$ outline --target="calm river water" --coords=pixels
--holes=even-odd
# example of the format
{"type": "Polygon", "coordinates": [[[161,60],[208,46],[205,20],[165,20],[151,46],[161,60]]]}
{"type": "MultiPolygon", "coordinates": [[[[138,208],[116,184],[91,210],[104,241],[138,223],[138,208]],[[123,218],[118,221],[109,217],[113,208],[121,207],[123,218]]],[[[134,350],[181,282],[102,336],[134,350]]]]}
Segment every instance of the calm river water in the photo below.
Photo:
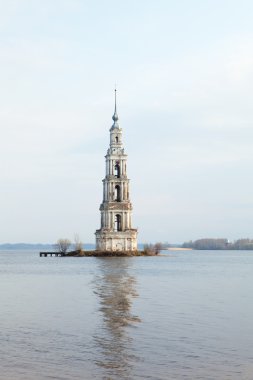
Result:
{"type": "Polygon", "coordinates": [[[44,379],[73,380],[104,379],[108,380],[133,379],[158,380],[187,379],[191,380],[202,379],[234,379],[253,380],[253,252],[217,251],[170,252],[161,257],[117,258],[40,258],[37,252],[2,252],[0,256],[1,285],[0,290],[0,380],[40,380],[44,379]]]}

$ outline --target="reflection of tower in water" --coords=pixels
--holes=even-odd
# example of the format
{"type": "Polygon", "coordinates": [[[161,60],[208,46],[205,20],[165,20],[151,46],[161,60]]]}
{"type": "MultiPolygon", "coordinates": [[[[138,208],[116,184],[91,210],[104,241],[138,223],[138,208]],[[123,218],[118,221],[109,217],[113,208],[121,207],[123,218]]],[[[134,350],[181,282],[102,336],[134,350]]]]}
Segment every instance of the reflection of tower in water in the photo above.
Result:
{"type": "Polygon", "coordinates": [[[131,263],[131,258],[100,258],[98,261],[101,274],[96,277],[95,282],[96,294],[98,295],[100,303],[100,311],[102,312],[103,320],[102,325],[95,337],[97,348],[99,353],[96,363],[99,367],[103,368],[105,372],[103,379],[130,379],[131,365],[132,362],[139,359],[133,354],[131,338],[129,329],[141,320],[132,314],[131,310],[133,298],[138,296],[135,289],[136,279],[127,272],[131,263]]]}

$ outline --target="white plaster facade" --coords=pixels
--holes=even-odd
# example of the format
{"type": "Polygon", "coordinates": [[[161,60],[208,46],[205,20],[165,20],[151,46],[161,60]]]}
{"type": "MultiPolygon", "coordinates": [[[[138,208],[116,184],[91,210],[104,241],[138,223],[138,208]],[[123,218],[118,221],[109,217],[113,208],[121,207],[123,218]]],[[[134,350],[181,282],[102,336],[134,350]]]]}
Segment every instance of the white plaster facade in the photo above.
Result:
{"type": "Polygon", "coordinates": [[[127,177],[127,155],[125,154],[122,142],[122,130],[119,126],[116,105],[116,89],[115,91],[115,111],[112,118],[114,122],[110,130],[110,145],[105,157],[106,161],[106,172],[103,181],[103,201],[100,206],[101,216],[101,228],[95,232],[96,238],[96,249],[100,251],[137,251],[137,229],[132,228],[132,205],[129,196],[129,180],[127,177]]]}

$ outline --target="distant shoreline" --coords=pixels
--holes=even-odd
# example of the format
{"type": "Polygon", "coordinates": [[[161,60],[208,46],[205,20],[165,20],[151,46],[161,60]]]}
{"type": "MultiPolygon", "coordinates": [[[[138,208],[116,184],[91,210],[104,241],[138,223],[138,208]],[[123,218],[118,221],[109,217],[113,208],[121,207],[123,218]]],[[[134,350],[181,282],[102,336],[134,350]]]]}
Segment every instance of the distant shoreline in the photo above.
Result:
{"type": "Polygon", "coordinates": [[[177,247],[167,247],[169,248],[165,248],[164,250],[175,251],[189,251],[193,250],[193,248],[189,248],[177,247]]]}
{"type": "MultiPolygon", "coordinates": [[[[175,246],[166,246],[161,250],[166,251],[203,251],[207,250],[212,251],[227,251],[225,250],[234,251],[244,251],[248,250],[252,251],[253,249],[251,246],[243,245],[245,246],[239,246],[229,245],[225,247],[186,247],[181,247],[179,245],[175,246]]],[[[0,244],[0,251],[23,251],[27,250],[32,251],[30,250],[43,251],[49,251],[54,250],[54,244],[44,244],[40,243],[36,244],[30,243],[32,244],[26,243],[6,243],[4,244],[0,244]]],[[[84,245],[84,251],[95,251],[95,244],[88,243],[84,245]]],[[[138,244],[138,251],[143,251],[144,244],[138,244]]]]}

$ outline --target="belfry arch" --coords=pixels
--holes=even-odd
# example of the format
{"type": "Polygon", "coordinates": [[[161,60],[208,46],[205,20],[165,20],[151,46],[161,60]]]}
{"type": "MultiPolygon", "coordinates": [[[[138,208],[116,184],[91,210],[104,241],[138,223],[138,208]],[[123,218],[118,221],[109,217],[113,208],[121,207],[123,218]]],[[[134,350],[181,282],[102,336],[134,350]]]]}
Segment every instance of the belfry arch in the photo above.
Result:
{"type": "Polygon", "coordinates": [[[115,188],[115,201],[120,202],[121,200],[121,187],[118,185],[116,185],[115,188]]]}
{"type": "Polygon", "coordinates": [[[121,215],[117,214],[115,216],[114,227],[115,231],[121,231],[122,229],[121,223],[122,223],[121,219],[121,215]]]}
{"type": "Polygon", "coordinates": [[[117,162],[114,167],[114,176],[118,178],[120,178],[120,166],[118,162],[117,162]]]}

